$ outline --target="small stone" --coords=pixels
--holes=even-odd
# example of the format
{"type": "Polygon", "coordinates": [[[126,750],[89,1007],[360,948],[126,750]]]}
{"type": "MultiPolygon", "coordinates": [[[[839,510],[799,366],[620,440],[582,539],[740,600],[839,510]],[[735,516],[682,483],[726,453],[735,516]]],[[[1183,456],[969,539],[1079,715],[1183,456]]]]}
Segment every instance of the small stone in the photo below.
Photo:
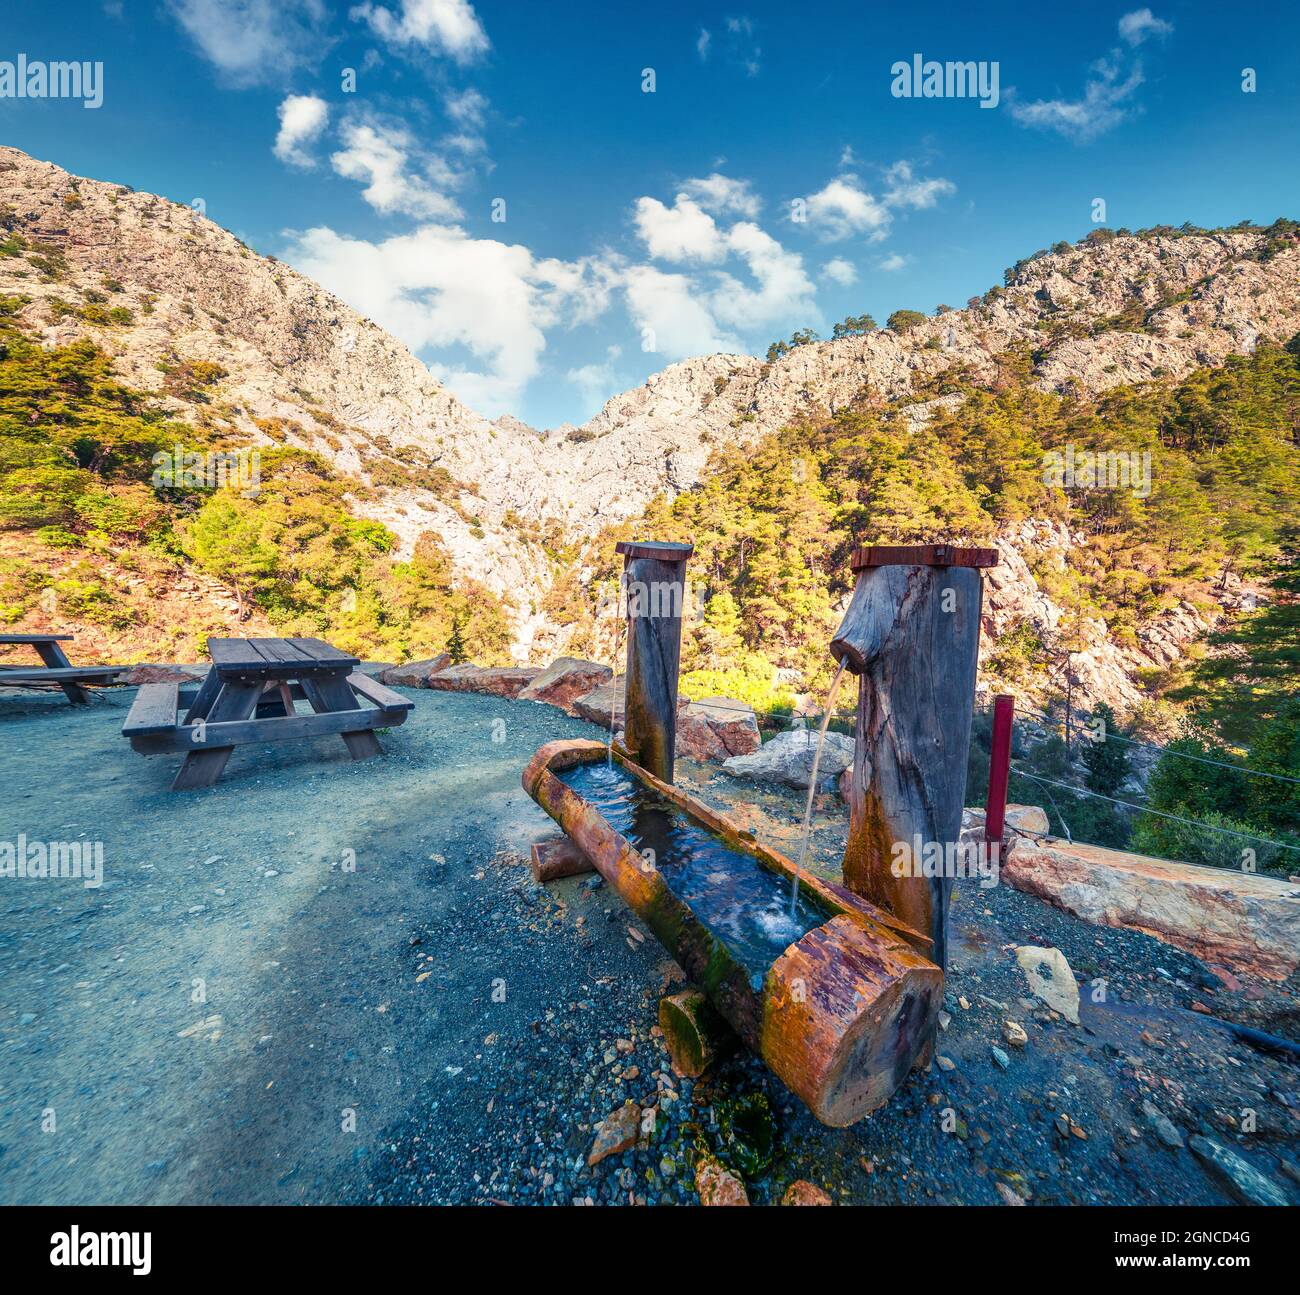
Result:
{"type": "Polygon", "coordinates": [[[1003,1032],[1005,1041],[1011,1046],[1019,1048],[1026,1046],[1028,1039],[1027,1033],[1020,1024],[1014,1021],[1008,1020],[1003,1023],[1003,1032]]]}
{"type": "Polygon", "coordinates": [[[782,1205],[791,1206],[829,1206],[833,1204],[830,1196],[822,1189],[809,1181],[800,1179],[790,1184],[782,1198],[782,1205]]]}
{"type": "Polygon", "coordinates": [[[587,1159],[588,1166],[593,1166],[609,1156],[618,1154],[633,1147],[639,1138],[641,1114],[639,1108],[635,1103],[629,1102],[606,1117],[598,1126],[597,1134],[587,1159]]]}
{"type": "Polygon", "coordinates": [[[994,1186],[1005,1205],[1012,1206],[1025,1206],[1025,1200],[1009,1186],[1001,1181],[997,1181],[994,1186]]]}
{"type": "Polygon", "coordinates": [[[956,1069],[956,1064],[951,1059],[944,1055],[936,1053],[935,1060],[940,1069],[947,1072],[952,1071],[956,1069]]]}
{"type": "Polygon", "coordinates": [[[991,1051],[994,1062],[1002,1069],[1004,1070],[1009,1069],[1010,1061],[1009,1055],[1003,1050],[996,1046],[992,1046],[991,1051]]]}
{"type": "Polygon", "coordinates": [[[745,1185],[741,1179],[715,1159],[703,1156],[696,1165],[696,1188],[703,1206],[748,1206],[749,1202],[745,1185]]]}
{"type": "Polygon", "coordinates": [[[958,1000],[960,1007],[964,1010],[970,1010],[970,1001],[964,996],[960,996],[958,1000]]]}
{"type": "Polygon", "coordinates": [[[1162,1143],[1172,1148],[1182,1148],[1185,1144],[1182,1135],[1169,1119],[1165,1116],[1148,1099],[1141,1102],[1141,1108],[1148,1123],[1162,1143]]]}
{"type": "Polygon", "coordinates": [[[941,1030],[945,1031],[948,1029],[952,1019],[949,1013],[941,1010],[938,1014],[938,1023],[941,1030]]]}
{"type": "Polygon", "coordinates": [[[1021,946],[1015,949],[1016,959],[1029,985],[1031,992],[1051,1010],[1063,1016],[1072,1024],[1079,1025],[1079,990],[1072,971],[1063,953],[1055,947],[1021,946]]]}

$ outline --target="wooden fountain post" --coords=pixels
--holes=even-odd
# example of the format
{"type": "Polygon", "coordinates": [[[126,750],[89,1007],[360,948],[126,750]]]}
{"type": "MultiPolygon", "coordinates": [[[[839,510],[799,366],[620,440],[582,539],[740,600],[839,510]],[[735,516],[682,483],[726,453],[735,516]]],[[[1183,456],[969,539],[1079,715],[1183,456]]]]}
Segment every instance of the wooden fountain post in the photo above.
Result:
{"type": "Polygon", "coordinates": [[[982,595],[981,569],[997,564],[997,550],[930,545],[901,547],[879,546],[856,549],[850,563],[858,579],[849,608],[831,645],[832,654],[860,678],[850,799],[850,829],[843,867],[844,885],[933,939],[927,955],[943,971],[946,967],[948,906],[952,876],[923,876],[920,867],[895,876],[896,844],[907,846],[903,858],[920,865],[915,848],[956,846],[960,839],[979,641],[982,595]]]}
{"type": "Polygon", "coordinates": [[[686,562],[694,550],[690,543],[620,542],[615,550],[625,558],[624,578],[627,603],[627,642],[624,747],[636,763],[664,782],[673,782],[682,614],[684,606],[686,562]]]}

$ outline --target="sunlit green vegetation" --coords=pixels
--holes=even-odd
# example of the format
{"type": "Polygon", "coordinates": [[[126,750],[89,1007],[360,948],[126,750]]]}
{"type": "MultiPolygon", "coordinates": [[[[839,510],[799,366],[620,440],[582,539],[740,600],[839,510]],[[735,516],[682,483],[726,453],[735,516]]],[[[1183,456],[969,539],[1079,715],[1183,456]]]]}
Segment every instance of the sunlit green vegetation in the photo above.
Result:
{"type": "MultiPolygon", "coordinates": [[[[11,296],[0,300],[0,531],[22,536],[22,546],[0,553],[0,623],[13,624],[43,608],[48,617],[92,623],[124,632],[137,623],[141,639],[153,632],[148,615],[151,582],[191,565],[225,584],[236,597],[239,617],[255,609],[286,635],[319,635],[360,656],[384,659],[434,655],[456,638],[460,650],[479,663],[509,661],[508,610],[493,592],[459,575],[434,535],[425,533],[408,560],[396,559],[397,537],[382,524],[353,516],[344,497],[361,484],[339,478],[322,458],[288,446],[261,453],[259,490],[247,494],[238,483],[214,489],[154,485],[155,453],[226,448],[211,427],[193,428],[163,414],[149,395],[130,390],[113,377],[109,359],[88,339],[49,349],[32,342],[13,320],[26,302],[11,296]]],[[[165,391],[205,400],[226,374],[219,365],[202,361],[164,363],[160,377],[165,391]]]]}

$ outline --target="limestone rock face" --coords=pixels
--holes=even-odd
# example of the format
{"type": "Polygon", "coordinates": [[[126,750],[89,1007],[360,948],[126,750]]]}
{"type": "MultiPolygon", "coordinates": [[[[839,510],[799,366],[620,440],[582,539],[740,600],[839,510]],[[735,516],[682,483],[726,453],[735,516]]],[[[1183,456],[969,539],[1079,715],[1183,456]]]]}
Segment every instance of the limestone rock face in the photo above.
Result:
{"type": "Polygon", "coordinates": [[[536,676],[519,694],[519,699],[552,704],[574,715],[573,702],[612,679],[614,671],[608,666],[571,657],[561,657],[536,676]]]}
{"type": "Polygon", "coordinates": [[[420,661],[406,663],[384,669],[379,676],[380,682],[390,686],[421,687],[429,687],[429,677],[447,668],[450,664],[450,657],[444,652],[435,657],[420,661]]]}
{"type": "Polygon", "coordinates": [[[528,667],[481,667],[469,664],[448,667],[428,676],[427,686],[432,689],[444,691],[485,693],[511,699],[517,698],[521,691],[541,673],[540,669],[528,667]]]}
{"type": "MultiPolygon", "coordinates": [[[[735,776],[778,783],[805,791],[809,784],[818,738],[817,732],[809,729],[795,729],[779,734],[750,754],[732,757],[724,761],[722,767],[724,771],[735,776]]],[[[818,772],[819,783],[826,780],[833,782],[852,762],[855,744],[850,737],[828,731],[818,772]]]]}
{"type": "Polygon", "coordinates": [[[1004,881],[1095,923],[1139,930],[1234,971],[1279,980],[1287,978],[1300,963],[1300,885],[1261,875],[1163,860],[1076,843],[1037,846],[1017,840],[1008,853],[1000,872],[1004,881]]]}
{"type": "Polygon", "coordinates": [[[758,750],[761,740],[756,717],[752,707],[735,699],[723,697],[688,702],[679,708],[676,719],[676,754],[700,761],[721,761],[737,755],[745,755],[758,750]]]}

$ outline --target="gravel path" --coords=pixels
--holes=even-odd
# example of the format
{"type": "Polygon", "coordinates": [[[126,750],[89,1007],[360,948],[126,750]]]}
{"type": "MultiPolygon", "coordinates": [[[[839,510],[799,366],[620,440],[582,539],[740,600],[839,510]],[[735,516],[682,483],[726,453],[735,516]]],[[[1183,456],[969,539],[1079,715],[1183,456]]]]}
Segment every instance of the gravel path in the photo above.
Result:
{"type": "MultiPolygon", "coordinates": [[[[883,1110],[849,1131],[824,1130],[752,1059],[738,1057],[696,1086],[671,1076],[654,1030],[658,997],[681,973],[610,889],[586,877],[537,888],[523,863],[529,842],[555,829],[519,788],[520,769],[542,741],[597,732],[547,706],[411,690],[417,708],[404,726],[383,736],[386,758],[353,765],[338,740],[239,750],[215,789],[171,794],[174,757],[138,757],[117,732],[132,694],[118,691],[86,711],[52,698],[0,699],[0,839],[103,841],[104,884],[0,877],[0,1202],[695,1201],[690,1163],[698,1145],[719,1147],[736,1097],[766,1093],[775,1141],[770,1168],[751,1174],[751,1199],[770,1200],[795,1178],[811,1178],[842,1202],[1000,1202],[1008,1189],[1035,1202],[1228,1201],[1235,1197],[1187,1148],[1166,1147],[1140,1105],[1148,1099],[1187,1137],[1201,1132],[1230,1147],[1295,1198],[1296,1068],[1254,1052],[1183,1009],[1199,999],[1232,1016],[1231,996],[1195,960],[1137,934],[1096,929],[1011,890],[965,891],[954,908],[958,937],[942,1051],[954,1068],[917,1077],[883,1110]],[[1108,1006],[1085,1003],[1083,1024],[1071,1027],[1029,1003],[1009,945],[1056,944],[1082,976],[1109,980],[1108,1006]],[[589,1169],[594,1125],[628,1099],[655,1111],[652,1138],[589,1169]],[[1007,1017],[1025,1027],[1028,1045],[1012,1049],[1000,1035],[1007,1017]]],[[[682,768],[706,796],[769,826],[778,848],[800,812],[795,798],[740,786],[693,765],[682,768]]],[[[831,814],[818,835],[819,857],[831,860],[843,825],[831,814]]],[[[1293,996],[1265,989],[1253,1012],[1285,1011],[1293,996]]]]}

